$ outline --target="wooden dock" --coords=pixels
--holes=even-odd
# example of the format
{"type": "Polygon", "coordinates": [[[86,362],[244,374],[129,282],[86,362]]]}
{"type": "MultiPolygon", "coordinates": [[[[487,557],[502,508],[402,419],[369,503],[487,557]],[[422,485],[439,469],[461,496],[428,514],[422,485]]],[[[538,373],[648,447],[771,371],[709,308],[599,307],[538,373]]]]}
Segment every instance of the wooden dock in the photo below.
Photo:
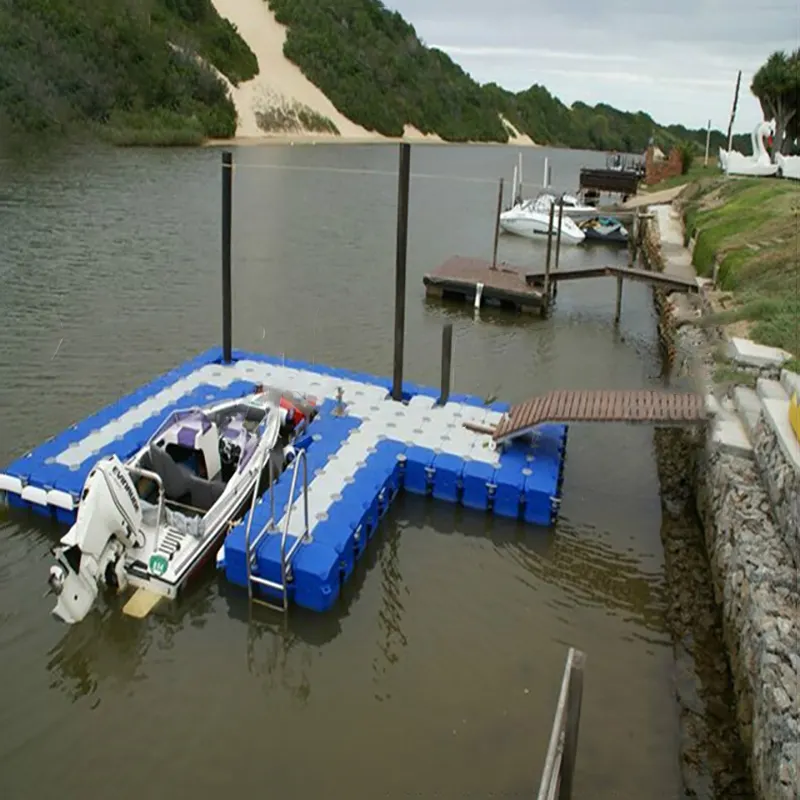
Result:
{"type": "MultiPolygon", "coordinates": [[[[694,293],[699,292],[699,285],[696,279],[691,279],[643,269],[611,265],[600,265],[577,268],[561,269],[549,272],[549,281],[554,282],[604,277],[614,277],[642,282],[671,291],[694,293]]],[[[533,271],[529,271],[524,275],[531,285],[543,284],[547,269],[533,271]]]]}
{"type": "Polygon", "coordinates": [[[588,168],[583,167],[580,171],[580,188],[581,192],[588,190],[631,196],[635,195],[642,177],[638,170],[623,170],[588,168]]]}
{"type": "Polygon", "coordinates": [[[557,390],[530,399],[511,408],[492,432],[493,439],[498,443],[531,433],[541,422],[618,422],[669,425],[694,425],[704,423],[708,417],[703,396],[692,392],[677,392],[650,390],[557,390]]]}
{"type": "Polygon", "coordinates": [[[454,256],[422,278],[426,289],[426,296],[438,298],[455,298],[464,300],[477,307],[487,304],[493,304],[523,312],[532,313],[541,310],[544,293],[537,279],[528,279],[524,269],[500,263],[495,267],[488,261],[472,257],[454,256]]]}
{"type": "Polygon", "coordinates": [[[554,291],[557,284],[566,281],[606,277],[616,277],[618,284],[616,319],[620,317],[623,279],[642,282],[671,291],[694,293],[700,291],[697,280],[631,267],[603,265],[564,269],[524,268],[501,264],[493,268],[491,262],[482,259],[460,256],[454,256],[423,277],[427,297],[443,299],[453,298],[468,302],[476,308],[489,304],[529,313],[544,311],[547,293],[554,291]]]}

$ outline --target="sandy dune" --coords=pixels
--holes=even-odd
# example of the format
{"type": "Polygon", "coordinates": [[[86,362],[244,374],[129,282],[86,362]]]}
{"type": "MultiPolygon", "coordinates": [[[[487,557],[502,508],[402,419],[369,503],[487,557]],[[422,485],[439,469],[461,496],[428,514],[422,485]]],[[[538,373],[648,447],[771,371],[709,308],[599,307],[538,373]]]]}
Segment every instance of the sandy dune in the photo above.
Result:
{"type": "Polygon", "coordinates": [[[516,146],[537,146],[535,142],[526,134],[521,134],[516,127],[501,114],[500,119],[509,132],[510,136],[508,144],[516,146]]]}
{"type": "MultiPolygon", "coordinates": [[[[265,0],[211,0],[217,12],[236,26],[240,35],[256,55],[260,72],[252,79],[235,86],[219,71],[215,71],[228,88],[236,108],[238,119],[235,142],[239,144],[272,142],[279,143],[354,143],[400,141],[363,128],[340,113],[324,93],[305,77],[300,69],[283,55],[283,48],[286,37],[286,27],[278,23],[265,0]],[[333,122],[340,134],[300,130],[264,131],[258,125],[258,115],[278,108],[289,113],[302,109],[309,110],[333,122]]],[[[401,140],[418,143],[444,143],[437,134],[424,134],[411,125],[406,125],[401,140]]],[[[534,145],[530,137],[520,134],[501,114],[501,119],[512,135],[509,143],[517,146],[534,145]]]]}
{"type": "MultiPolygon", "coordinates": [[[[373,139],[379,136],[352,122],[339,112],[328,98],[304,76],[299,68],[283,56],[283,47],[286,37],[286,28],[278,23],[265,0],[211,0],[218,13],[233,23],[258,59],[259,73],[256,77],[236,87],[229,85],[238,114],[237,138],[262,138],[269,135],[259,128],[256,115],[274,106],[292,107],[301,104],[332,121],[344,138],[373,139]]],[[[313,133],[314,138],[324,140],[333,134],[313,133]]],[[[286,136],[288,132],[280,132],[279,136],[286,136]]]]}

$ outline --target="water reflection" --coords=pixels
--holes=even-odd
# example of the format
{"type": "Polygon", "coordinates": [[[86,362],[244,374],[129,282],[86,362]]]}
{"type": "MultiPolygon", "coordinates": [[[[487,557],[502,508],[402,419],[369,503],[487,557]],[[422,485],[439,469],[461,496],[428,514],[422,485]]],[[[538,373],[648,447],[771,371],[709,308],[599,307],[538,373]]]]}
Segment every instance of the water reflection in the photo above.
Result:
{"type": "MultiPolygon", "coordinates": [[[[49,652],[46,667],[51,676],[50,688],[61,690],[74,702],[97,693],[103,683],[110,680],[123,686],[146,678],[141,664],[152,643],[153,629],[149,623],[129,624],[114,623],[120,611],[113,603],[101,609],[95,609],[80,624],[69,627],[63,637],[49,652]]],[[[101,701],[98,697],[93,708],[101,701]]]]}
{"type": "Polygon", "coordinates": [[[338,608],[327,614],[316,614],[300,608],[293,608],[286,614],[272,610],[258,603],[250,603],[244,590],[220,580],[217,590],[225,602],[228,617],[246,625],[245,658],[248,672],[260,679],[266,694],[280,687],[302,705],[308,703],[311,693],[311,682],[309,676],[313,653],[332,641],[341,633],[341,617],[347,613],[346,607],[338,608]]]}
{"type": "Polygon", "coordinates": [[[61,690],[75,702],[84,697],[95,695],[104,687],[115,685],[125,687],[149,677],[144,664],[147,655],[151,648],[164,652],[172,650],[180,633],[187,627],[203,628],[211,615],[214,595],[214,585],[204,581],[187,588],[183,596],[176,601],[165,600],[155,607],[148,619],[140,620],[125,615],[121,610],[131,595],[130,590],[119,595],[109,591],[102,595],[98,604],[80,624],[66,627],[64,635],[48,652],[46,667],[51,676],[50,687],[61,690]]]}
{"type": "Polygon", "coordinates": [[[548,601],[550,605],[564,610],[580,607],[595,607],[623,613],[626,619],[655,633],[665,633],[668,629],[664,614],[667,600],[663,569],[648,571],[642,568],[641,558],[631,553],[622,552],[604,540],[602,531],[589,524],[578,524],[562,517],[554,528],[545,529],[486,515],[458,506],[448,506],[421,498],[405,496],[402,513],[410,526],[466,537],[478,537],[490,541],[498,555],[517,564],[523,571],[515,574],[513,578],[535,593],[539,583],[556,586],[563,592],[564,599],[548,601]]]}
{"type": "Polygon", "coordinates": [[[266,693],[272,693],[278,686],[304,706],[308,702],[311,694],[311,683],[308,673],[312,665],[311,650],[298,634],[291,629],[287,620],[268,621],[256,618],[262,614],[276,614],[280,612],[270,612],[257,604],[253,604],[247,626],[247,635],[246,658],[248,671],[260,679],[266,693]]]}
{"type": "MultiPolygon", "coordinates": [[[[408,640],[401,627],[402,614],[404,610],[403,595],[409,595],[409,588],[404,584],[399,567],[398,552],[401,534],[405,524],[390,524],[395,520],[385,520],[383,527],[388,529],[384,541],[378,543],[380,550],[381,582],[381,604],[378,613],[378,628],[383,638],[378,642],[379,654],[372,661],[373,683],[379,685],[389,669],[398,662],[402,648],[407,646],[408,640]]],[[[374,697],[380,701],[390,699],[391,694],[378,690],[374,697]]]]}

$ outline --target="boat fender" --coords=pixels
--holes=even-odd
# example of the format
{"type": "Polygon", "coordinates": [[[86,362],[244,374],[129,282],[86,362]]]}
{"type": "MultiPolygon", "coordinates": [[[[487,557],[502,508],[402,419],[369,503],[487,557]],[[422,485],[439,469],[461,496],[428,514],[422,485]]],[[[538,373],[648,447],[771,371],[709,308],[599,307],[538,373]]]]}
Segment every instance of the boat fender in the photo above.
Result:
{"type": "Polygon", "coordinates": [[[284,461],[287,466],[289,464],[296,458],[297,452],[293,445],[289,444],[283,450],[284,461]]]}

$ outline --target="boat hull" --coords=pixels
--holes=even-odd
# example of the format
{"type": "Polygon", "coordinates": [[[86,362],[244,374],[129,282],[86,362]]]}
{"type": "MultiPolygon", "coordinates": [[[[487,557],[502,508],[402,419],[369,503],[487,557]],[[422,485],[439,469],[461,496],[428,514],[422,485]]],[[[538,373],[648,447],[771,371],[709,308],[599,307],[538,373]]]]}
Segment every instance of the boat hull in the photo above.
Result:
{"type": "MultiPolygon", "coordinates": [[[[565,217],[568,217],[577,223],[583,222],[593,218],[598,215],[598,210],[593,208],[569,208],[565,206],[563,213],[565,217]]],[[[558,209],[555,214],[558,215],[558,209]]]]}
{"type": "Polygon", "coordinates": [[[598,243],[604,243],[626,245],[628,242],[628,235],[617,231],[608,234],[604,234],[591,230],[586,230],[585,233],[587,242],[598,243]]]}
{"type": "MultiPolygon", "coordinates": [[[[549,231],[548,225],[536,219],[520,217],[503,219],[501,216],[500,224],[502,229],[507,233],[529,239],[547,239],[549,231]]],[[[579,244],[584,241],[585,236],[580,230],[577,235],[568,229],[562,228],[561,238],[562,244],[579,244]]]]}
{"type": "MultiPolygon", "coordinates": [[[[212,533],[195,554],[193,559],[183,572],[176,576],[175,581],[168,581],[150,573],[142,562],[135,562],[125,565],[129,584],[135,588],[141,588],[168,599],[174,600],[183,592],[189,582],[199,575],[211,561],[215,558],[227,535],[228,527],[227,523],[220,527],[218,531],[212,533]]],[[[244,497],[241,506],[231,515],[230,519],[237,519],[246,509],[255,487],[253,484],[248,495],[244,497]]]]}

